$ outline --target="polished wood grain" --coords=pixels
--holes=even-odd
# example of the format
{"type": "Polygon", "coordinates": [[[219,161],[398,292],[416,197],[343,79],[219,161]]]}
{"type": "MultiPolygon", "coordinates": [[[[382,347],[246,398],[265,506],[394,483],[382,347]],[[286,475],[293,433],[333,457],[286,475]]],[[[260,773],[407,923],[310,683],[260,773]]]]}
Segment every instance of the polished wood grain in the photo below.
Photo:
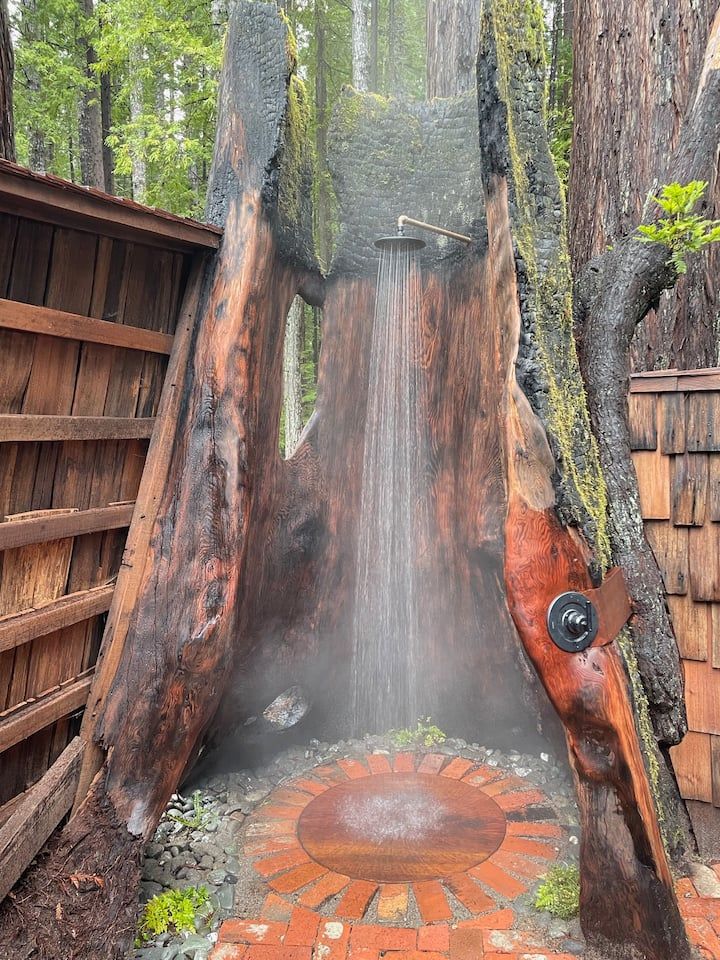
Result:
{"type": "Polygon", "coordinates": [[[299,819],[298,836],[307,853],[319,863],[338,873],[355,878],[380,882],[401,882],[439,879],[468,870],[487,859],[502,843],[506,830],[505,814],[493,799],[477,788],[453,779],[425,774],[402,774],[392,773],[347,781],[321,794],[310,802],[299,819]]]}

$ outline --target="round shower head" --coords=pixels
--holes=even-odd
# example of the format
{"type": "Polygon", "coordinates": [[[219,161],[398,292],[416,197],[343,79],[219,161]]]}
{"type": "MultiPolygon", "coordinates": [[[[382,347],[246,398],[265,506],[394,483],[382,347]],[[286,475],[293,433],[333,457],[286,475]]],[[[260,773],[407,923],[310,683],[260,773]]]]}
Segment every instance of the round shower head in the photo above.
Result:
{"type": "Polygon", "coordinates": [[[391,249],[420,250],[426,246],[425,242],[419,238],[402,234],[395,234],[397,235],[381,237],[374,241],[374,245],[381,249],[391,249]]]}

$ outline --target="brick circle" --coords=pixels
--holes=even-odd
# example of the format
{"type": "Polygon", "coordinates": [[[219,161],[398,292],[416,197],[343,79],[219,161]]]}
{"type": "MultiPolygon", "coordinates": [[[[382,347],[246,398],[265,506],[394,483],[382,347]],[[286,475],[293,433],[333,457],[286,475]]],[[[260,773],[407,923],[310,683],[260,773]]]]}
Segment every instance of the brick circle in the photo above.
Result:
{"type": "Polygon", "coordinates": [[[383,775],[351,780],[320,794],[305,807],[298,821],[297,837],[310,858],[331,870],[349,877],[380,882],[407,882],[438,879],[471,869],[484,861],[498,849],[506,834],[506,818],[498,804],[483,792],[459,780],[418,773],[388,773],[383,775]]]}

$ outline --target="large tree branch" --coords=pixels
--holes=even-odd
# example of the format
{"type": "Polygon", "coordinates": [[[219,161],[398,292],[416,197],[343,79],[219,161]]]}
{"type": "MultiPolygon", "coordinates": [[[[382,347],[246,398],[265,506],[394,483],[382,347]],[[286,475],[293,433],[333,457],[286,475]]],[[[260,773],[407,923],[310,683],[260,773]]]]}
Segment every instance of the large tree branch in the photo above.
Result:
{"type": "MultiPolygon", "coordinates": [[[[608,490],[610,530],[615,561],[623,567],[635,607],[634,636],[640,669],[649,698],[656,734],[662,743],[677,743],[686,730],[686,725],[679,657],[664,599],[660,571],[644,535],[634,468],[632,464],[627,410],[630,370],[630,346],[636,327],[654,305],[662,292],[675,284],[677,277],[665,246],[641,244],[634,234],[591,262],[576,286],[576,313],[581,370],[587,391],[589,408],[608,490]]],[[[698,91],[677,147],[668,164],[666,180],[682,182],[709,178],[716,165],[720,135],[720,10],[711,31],[698,91]]]]}

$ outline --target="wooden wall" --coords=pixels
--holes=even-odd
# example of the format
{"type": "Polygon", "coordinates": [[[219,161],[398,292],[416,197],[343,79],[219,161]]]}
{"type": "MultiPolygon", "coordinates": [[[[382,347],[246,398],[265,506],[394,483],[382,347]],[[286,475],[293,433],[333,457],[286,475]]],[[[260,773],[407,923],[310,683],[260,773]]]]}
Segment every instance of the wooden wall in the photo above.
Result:
{"type": "Polygon", "coordinates": [[[22,179],[16,168],[0,165],[0,803],[9,814],[14,799],[38,780],[75,735],[88,694],[159,403],[177,319],[193,258],[220,242],[216,231],[178,220],[176,238],[172,218],[90,192],[79,193],[50,178],[22,179]]]}
{"type": "Polygon", "coordinates": [[[708,370],[644,374],[633,377],[630,400],[630,424],[646,534],[660,566],[683,665],[690,733],[671,754],[684,798],[708,802],[720,808],[720,369],[708,370]]]}

